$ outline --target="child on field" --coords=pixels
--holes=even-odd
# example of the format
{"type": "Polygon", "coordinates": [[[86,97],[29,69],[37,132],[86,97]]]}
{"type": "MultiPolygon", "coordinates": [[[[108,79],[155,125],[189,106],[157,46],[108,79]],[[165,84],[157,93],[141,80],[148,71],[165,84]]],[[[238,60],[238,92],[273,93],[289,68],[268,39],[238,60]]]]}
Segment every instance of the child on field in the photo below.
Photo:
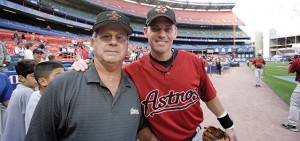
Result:
{"type": "Polygon", "coordinates": [[[37,86],[37,83],[34,77],[34,67],[38,64],[36,61],[32,60],[25,59],[18,62],[17,62],[15,66],[19,81],[21,82],[13,92],[8,105],[6,115],[6,122],[4,123],[4,127],[3,134],[1,138],[1,141],[24,141],[25,139],[25,110],[28,102],[31,95],[34,91],[37,86]]]}
{"type": "Polygon", "coordinates": [[[40,63],[35,67],[34,71],[34,75],[37,82],[40,90],[38,91],[33,92],[30,98],[26,108],[25,117],[25,128],[27,134],[31,119],[39,100],[41,96],[44,92],[49,83],[51,82],[53,78],[60,74],[64,72],[64,66],[56,62],[47,61],[45,62],[40,63]]]}

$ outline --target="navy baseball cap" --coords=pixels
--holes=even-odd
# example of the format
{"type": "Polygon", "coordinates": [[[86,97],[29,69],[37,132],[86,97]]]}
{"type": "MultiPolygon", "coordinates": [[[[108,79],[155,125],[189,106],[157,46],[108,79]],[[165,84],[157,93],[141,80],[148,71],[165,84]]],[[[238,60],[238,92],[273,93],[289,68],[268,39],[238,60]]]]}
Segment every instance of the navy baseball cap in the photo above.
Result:
{"type": "Polygon", "coordinates": [[[133,29],[130,26],[130,20],[123,14],[119,12],[115,11],[106,11],[97,15],[96,21],[94,25],[93,26],[93,31],[96,33],[99,28],[112,23],[115,23],[119,25],[126,30],[127,34],[129,35],[133,33],[133,29]]]}
{"type": "Polygon", "coordinates": [[[36,53],[41,52],[39,53],[44,53],[44,50],[39,48],[33,50],[33,54],[36,53]]]}
{"type": "Polygon", "coordinates": [[[176,22],[176,18],[175,14],[173,10],[166,6],[159,5],[159,6],[154,7],[147,13],[147,17],[146,24],[147,26],[155,19],[162,16],[167,18],[171,20],[175,26],[177,24],[176,22]]]}

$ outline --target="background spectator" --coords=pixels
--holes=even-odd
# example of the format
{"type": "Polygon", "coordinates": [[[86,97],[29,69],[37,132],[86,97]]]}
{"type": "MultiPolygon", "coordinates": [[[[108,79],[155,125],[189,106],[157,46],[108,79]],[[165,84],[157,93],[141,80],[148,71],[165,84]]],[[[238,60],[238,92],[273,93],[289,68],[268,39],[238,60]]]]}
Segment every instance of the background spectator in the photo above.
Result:
{"type": "Polygon", "coordinates": [[[17,45],[14,50],[15,55],[24,57],[25,53],[25,48],[23,47],[23,43],[22,42],[18,42],[17,45]]]}
{"type": "Polygon", "coordinates": [[[42,62],[44,63],[40,63],[35,67],[34,71],[34,75],[37,82],[39,86],[40,90],[33,92],[28,102],[25,113],[25,127],[26,133],[27,133],[31,120],[33,114],[38,103],[40,98],[44,92],[46,88],[52,80],[53,79],[60,74],[64,72],[64,68],[61,64],[54,62],[42,62]]]}
{"type": "Polygon", "coordinates": [[[49,55],[48,57],[48,61],[56,62],[62,64],[63,64],[62,61],[58,60],[57,61],[54,55],[49,55]]]}
{"type": "Polygon", "coordinates": [[[39,40],[42,44],[43,42],[44,36],[42,35],[39,36],[39,40]]]}
{"type": "Polygon", "coordinates": [[[35,33],[32,33],[31,38],[31,42],[35,42],[35,33]]]}
{"type": "Polygon", "coordinates": [[[31,43],[26,43],[25,46],[25,50],[24,59],[34,59],[33,54],[33,50],[37,47],[33,46],[35,44],[31,43]]]}
{"type": "Polygon", "coordinates": [[[50,32],[51,28],[50,25],[47,25],[46,30],[49,30],[50,32]]]}
{"type": "Polygon", "coordinates": [[[25,33],[22,33],[21,38],[23,43],[25,43],[27,41],[26,38],[25,33]]]}
{"type": "Polygon", "coordinates": [[[34,60],[38,62],[39,63],[44,62],[43,54],[45,54],[43,50],[39,48],[33,50],[33,54],[34,60]]]}
{"type": "Polygon", "coordinates": [[[14,38],[13,39],[17,42],[19,42],[18,32],[16,30],[14,33],[14,38]]]}
{"type": "Polygon", "coordinates": [[[10,99],[7,109],[6,114],[6,122],[4,128],[3,134],[1,138],[1,141],[24,141],[25,139],[25,112],[27,104],[31,95],[34,91],[38,85],[34,77],[34,68],[37,64],[37,62],[33,60],[24,59],[18,62],[17,62],[15,66],[18,77],[21,83],[17,87],[13,92],[10,99]]]}
{"type": "Polygon", "coordinates": [[[65,45],[60,47],[59,49],[60,53],[59,51],[59,56],[63,56],[68,54],[67,47],[65,47],[66,43],[65,45]]]}
{"type": "Polygon", "coordinates": [[[78,46],[78,42],[76,38],[74,37],[71,42],[72,42],[73,46],[78,46]]]}
{"type": "Polygon", "coordinates": [[[74,56],[76,51],[73,45],[71,45],[67,48],[67,52],[68,52],[70,56],[74,56]]]}
{"type": "Polygon", "coordinates": [[[7,50],[3,43],[0,41],[0,71],[6,71],[8,70],[7,67],[10,63],[11,57],[10,59],[10,55],[9,55],[7,50]]]}
{"type": "Polygon", "coordinates": [[[76,49],[76,51],[77,49],[76,54],[79,53],[81,55],[81,59],[88,59],[88,52],[86,48],[87,47],[85,47],[82,45],[76,49]]]}

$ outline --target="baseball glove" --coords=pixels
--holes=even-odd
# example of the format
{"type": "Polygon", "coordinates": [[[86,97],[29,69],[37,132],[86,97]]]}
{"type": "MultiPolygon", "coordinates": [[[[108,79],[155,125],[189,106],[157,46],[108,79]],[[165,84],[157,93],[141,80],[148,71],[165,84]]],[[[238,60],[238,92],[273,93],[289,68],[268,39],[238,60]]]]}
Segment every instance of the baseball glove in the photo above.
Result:
{"type": "Polygon", "coordinates": [[[214,126],[210,126],[205,129],[207,130],[204,130],[203,135],[203,141],[230,141],[230,139],[226,133],[219,128],[213,127],[214,126]]]}

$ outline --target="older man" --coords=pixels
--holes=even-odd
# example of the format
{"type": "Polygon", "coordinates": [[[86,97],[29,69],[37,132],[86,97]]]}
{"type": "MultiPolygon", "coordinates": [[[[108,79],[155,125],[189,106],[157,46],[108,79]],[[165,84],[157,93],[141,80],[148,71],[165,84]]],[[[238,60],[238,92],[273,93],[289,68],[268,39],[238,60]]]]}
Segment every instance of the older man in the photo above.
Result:
{"type": "Polygon", "coordinates": [[[45,91],[39,102],[33,115],[26,139],[28,141],[41,141],[45,140],[52,141],[60,141],[58,140],[71,141],[75,140],[82,141],[97,141],[101,140],[106,141],[110,140],[115,141],[119,140],[130,141],[136,141],[140,118],[142,114],[140,102],[136,87],[131,79],[126,76],[122,69],[122,65],[128,46],[128,36],[133,33],[129,20],[126,16],[121,13],[114,11],[108,11],[99,14],[93,28],[92,46],[95,52],[95,56],[93,61],[85,72],[77,72],[71,71],[55,78],[45,91]]]}

